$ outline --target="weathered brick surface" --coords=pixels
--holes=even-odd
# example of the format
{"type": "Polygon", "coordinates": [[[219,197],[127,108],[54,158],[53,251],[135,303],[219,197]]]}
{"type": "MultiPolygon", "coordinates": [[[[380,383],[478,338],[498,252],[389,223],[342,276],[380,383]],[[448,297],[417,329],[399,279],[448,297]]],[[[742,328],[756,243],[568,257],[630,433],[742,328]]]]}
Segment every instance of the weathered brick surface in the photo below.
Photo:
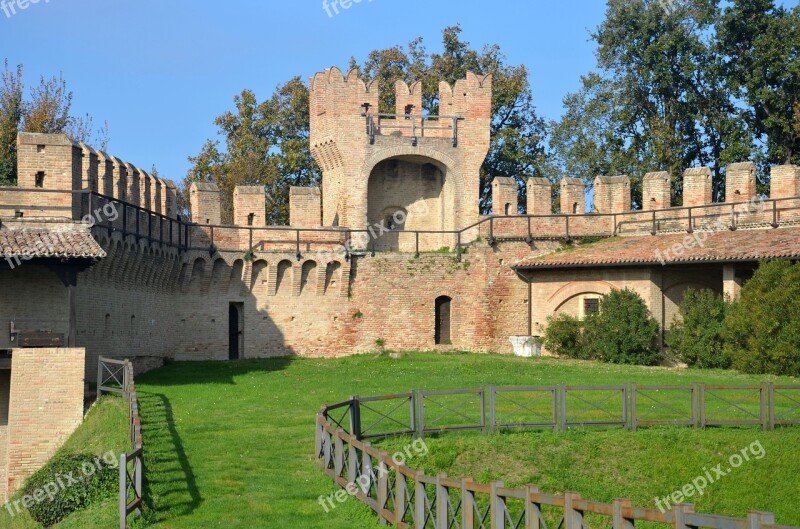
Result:
{"type": "Polygon", "coordinates": [[[529,177],[526,184],[527,188],[527,208],[526,213],[529,215],[552,215],[552,184],[548,179],[537,177],[529,177]]]}
{"type": "Polygon", "coordinates": [[[566,177],[560,181],[560,202],[561,206],[560,211],[563,214],[574,214],[581,215],[585,213],[585,187],[582,179],[566,177]]]}
{"type": "Polygon", "coordinates": [[[712,203],[712,177],[710,168],[705,167],[699,168],[690,168],[685,170],[683,174],[683,206],[689,207],[696,206],[701,206],[712,203]]]}
{"type": "Polygon", "coordinates": [[[266,226],[266,196],[264,186],[237,186],[234,190],[233,198],[234,216],[234,224],[241,226],[266,226]]]}
{"type": "Polygon", "coordinates": [[[599,176],[594,179],[594,202],[595,208],[598,213],[619,213],[626,212],[631,210],[631,198],[630,179],[626,174],[619,176],[599,176]]]}
{"type": "Polygon", "coordinates": [[[321,193],[319,188],[305,188],[292,186],[290,189],[290,226],[295,227],[310,228],[321,227],[322,206],[321,193]]]}
{"type": "Polygon", "coordinates": [[[659,172],[652,172],[645,174],[643,181],[643,198],[642,209],[647,210],[657,210],[666,209],[671,206],[671,178],[669,173],[664,170],[659,172]]]}
{"type": "Polygon", "coordinates": [[[21,486],[26,478],[44,464],[79,425],[83,417],[84,373],[84,349],[14,349],[12,353],[12,362],[9,399],[10,406],[7,431],[8,460],[7,469],[7,493],[10,495],[21,486]]]}
{"type": "Polygon", "coordinates": [[[725,179],[726,185],[726,202],[731,203],[743,202],[748,201],[756,197],[756,168],[754,162],[733,163],[726,167],[726,175],[725,179]]]}
{"type": "Polygon", "coordinates": [[[516,215],[518,212],[517,202],[518,204],[518,190],[515,178],[505,177],[494,177],[492,184],[492,215],[516,215]]]}
{"type": "Polygon", "coordinates": [[[190,186],[189,190],[190,206],[192,217],[192,221],[197,224],[206,225],[217,225],[221,224],[221,201],[220,192],[216,184],[207,182],[193,182],[190,186]]]}

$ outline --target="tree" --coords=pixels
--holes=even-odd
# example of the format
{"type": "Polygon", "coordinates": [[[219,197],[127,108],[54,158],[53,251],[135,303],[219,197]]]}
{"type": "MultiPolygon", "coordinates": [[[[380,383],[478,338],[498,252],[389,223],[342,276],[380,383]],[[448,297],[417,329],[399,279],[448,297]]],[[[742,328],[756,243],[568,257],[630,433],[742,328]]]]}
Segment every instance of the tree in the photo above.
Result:
{"type": "Polygon", "coordinates": [[[269,100],[259,102],[254,92],[246,90],[234,98],[236,112],[227,112],[214,120],[224,141],[224,148],[216,141],[208,140],[198,156],[188,158],[193,165],[184,181],[184,193],[192,181],[211,181],[218,185],[223,196],[223,222],[232,222],[233,207],[232,198],[235,187],[241,185],[264,185],[267,198],[266,217],[269,224],[280,224],[288,222],[288,203],[289,187],[315,185],[319,183],[320,173],[311,155],[309,143],[309,90],[298,76],[287,83],[278,87],[269,100]]]}
{"type": "Polygon", "coordinates": [[[720,295],[710,290],[697,290],[688,289],[680,306],[681,320],[675,322],[666,335],[666,341],[669,347],[679,358],[691,367],[708,368],[730,368],[731,360],[724,350],[724,343],[722,336],[725,319],[730,303],[720,295]]]}
{"type": "Polygon", "coordinates": [[[800,6],[796,6],[790,10],[777,5],[771,0],[734,0],[723,10],[719,27],[719,48],[726,58],[724,66],[727,80],[736,97],[741,98],[748,107],[744,114],[755,135],[765,144],[764,164],[800,163],[800,131],[797,126],[798,113],[797,108],[800,103],[800,6]]]}
{"type": "Polygon", "coordinates": [[[23,96],[22,65],[18,65],[16,69],[10,69],[7,59],[0,83],[0,185],[13,185],[17,179],[17,157],[16,146],[17,134],[22,120],[23,110],[23,96]]]}
{"type": "Polygon", "coordinates": [[[641,203],[641,178],[647,171],[668,170],[675,180],[676,203],[680,202],[682,169],[695,165],[710,165],[713,171],[718,199],[723,191],[724,164],[748,157],[752,151],[752,141],[721,73],[723,57],[713,42],[718,14],[717,0],[687,0],[666,11],[658,0],[610,0],[604,21],[593,35],[597,45],[597,71],[583,77],[581,90],[565,98],[566,113],[558,123],[554,123],[551,147],[558,166],[572,175],[590,179],[599,174],[630,174],[635,206],[641,203]]]}
{"type": "Polygon", "coordinates": [[[19,131],[54,134],[65,133],[74,141],[87,143],[91,141],[102,150],[106,150],[109,140],[108,126],[107,122],[93,134],[93,120],[88,114],[84,116],[72,116],[70,112],[72,104],[73,93],[67,89],[66,83],[61,75],[48,79],[41,77],[39,84],[32,88],[28,99],[24,99],[23,66],[19,65],[14,69],[10,69],[7,59],[0,83],[0,185],[15,185],[17,180],[17,165],[16,142],[19,131]]]}

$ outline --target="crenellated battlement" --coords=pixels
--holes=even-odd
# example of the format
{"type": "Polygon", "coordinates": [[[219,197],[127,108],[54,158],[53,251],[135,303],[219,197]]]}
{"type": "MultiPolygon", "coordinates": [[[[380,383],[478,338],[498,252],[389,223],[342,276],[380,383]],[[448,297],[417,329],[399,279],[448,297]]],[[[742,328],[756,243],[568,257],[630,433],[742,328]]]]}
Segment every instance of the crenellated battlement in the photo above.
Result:
{"type": "MultiPolygon", "coordinates": [[[[336,67],[316,74],[310,81],[311,150],[322,171],[322,226],[344,226],[361,229],[381,223],[396,214],[406,215],[417,201],[424,201],[437,214],[409,215],[406,225],[434,231],[452,230],[479,220],[478,201],[479,172],[490,145],[492,78],[469,73],[454,84],[440,83],[440,111],[438,116],[426,115],[423,110],[422,82],[398,80],[394,84],[395,102],[394,114],[381,114],[379,110],[380,94],[376,80],[365,83],[355,68],[345,75],[336,67]]],[[[438,239],[430,244],[442,246],[443,242],[438,239]]]]}
{"type": "MultiPolygon", "coordinates": [[[[17,140],[18,158],[18,186],[0,188],[0,216],[51,217],[78,219],[83,215],[81,195],[72,192],[79,191],[90,191],[138,206],[144,210],[138,213],[146,223],[146,211],[177,218],[177,195],[174,183],[156,177],[130,163],[83,143],[75,143],[63,134],[20,133],[17,140]]],[[[135,222],[137,213],[132,207],[129,222],[135,222]]]]}

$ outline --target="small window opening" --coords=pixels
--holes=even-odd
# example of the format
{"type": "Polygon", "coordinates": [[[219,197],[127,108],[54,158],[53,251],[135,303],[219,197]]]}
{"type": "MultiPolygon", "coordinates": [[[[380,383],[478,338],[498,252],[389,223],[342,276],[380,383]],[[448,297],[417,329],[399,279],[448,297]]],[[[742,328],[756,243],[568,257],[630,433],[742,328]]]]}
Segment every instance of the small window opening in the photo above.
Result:
{"type": "Polygon", "coordinates": [[[253,226],[255,214],[253,213],[249,213],[247,219],[247,225],[249,226],[253,226]]]}
{"type": "Polygon", "coordinates": [[[36,173],[35,180],[35,187],[39,188],[43,188],[44,186],[45,172],[41,171],[40,171],[36,173]]]}
{"type": "Polygon", "coordinates": [[[574,214],[578,214],[578,204],[577,202],[573,204],[572,209],[572,213],[574,214]]]}
{"type": "Polygon", "coordinates": [[[37,153],[41,153],[40,154],[45,152],[45,145],[37,145],[37,153]]]}
{"type": "Polygon", "coordinates": [[[600,313],[599,312],[599,308],[600,300],[597,298],[585,298],[584,301],[584,315],[588,317],[588,316],[600,313]]]}
{"type": "Polygon", "coordinates": [[[511,214],[511,204],[506,202],[504,210],[504,214],[508,216],[509,215],[511,214]]]}
{"type": "Polygon", "coordinates": [[[409,119],[414,110],[415,106],[410,104],[405,106],[404,112],[406,119],[409,119]]]}

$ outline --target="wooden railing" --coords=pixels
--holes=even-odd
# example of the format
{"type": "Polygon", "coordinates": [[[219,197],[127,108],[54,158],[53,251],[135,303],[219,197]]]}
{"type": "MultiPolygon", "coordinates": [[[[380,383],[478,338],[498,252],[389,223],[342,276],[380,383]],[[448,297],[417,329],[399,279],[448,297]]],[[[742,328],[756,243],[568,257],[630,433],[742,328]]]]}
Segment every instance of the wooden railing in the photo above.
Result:
{"type": "Polygon", "coordinates": [[[476,389],[427,392],[421,391],[367,398],[354,397],[339,403],[322,407],[316,418],[315,456],[324,472],[375,512],[381,523],[408,529],[548,529],[588,529],[586,517],[607,519],[595,526],[632,529],[638,520],[671,526],[675,529],[791,529],[775,523],[773,513],[754,511],[742,518],[696,513],[692,504],[675,505],[669,510],[634,507],[629,499],[618,499],[610,504],[583,499],[578,493],[546,494],[533,485],[511,488],[498,481],[483,485],[468,478],[452,478],[442,474],[431,476],[403,464],[363,439],[414,434],[419,437],[430,431],[487,430],[513,428],[551,428],[555,430],[578,426],[620,426],[634,429],[644,425],[666,424],[694,426],[757,424],[750,416],[756,413],[763,428],[800,423],[797,415],[800,386],[762,384],[745,386],[646,386],[633,384],[618,386],[555,386],[502,388],[492,386],[476,389]],[[689,395],[688,403],[678,404],[665,394],[689,395]],[[740,422],[720,412],[729,409],[744,415],[740,422]],[[649,401],[647,415],[636,399],[649,401]],[[727,391],[737,393],[735,398],[719,395],[727,391]],[[518,416],[513,420],[499,418],[510,413],[518,416]],[[445,404],[442,399],[457,399],[445,404]]]}
{"type": "Polygon", "coordinates": [[[138,401],[134,383],[133,364],[128,360],[121,360],[99,357],[98,362],[98,398],[105,392],[121,394],[128,404],[131,451],[120,454],[119,463],[119,511],[120,529],[126,529],[128,516],[133,513],[141,517],[143,499],[142,492],[143,470],[143,448],[138,401]]]}

